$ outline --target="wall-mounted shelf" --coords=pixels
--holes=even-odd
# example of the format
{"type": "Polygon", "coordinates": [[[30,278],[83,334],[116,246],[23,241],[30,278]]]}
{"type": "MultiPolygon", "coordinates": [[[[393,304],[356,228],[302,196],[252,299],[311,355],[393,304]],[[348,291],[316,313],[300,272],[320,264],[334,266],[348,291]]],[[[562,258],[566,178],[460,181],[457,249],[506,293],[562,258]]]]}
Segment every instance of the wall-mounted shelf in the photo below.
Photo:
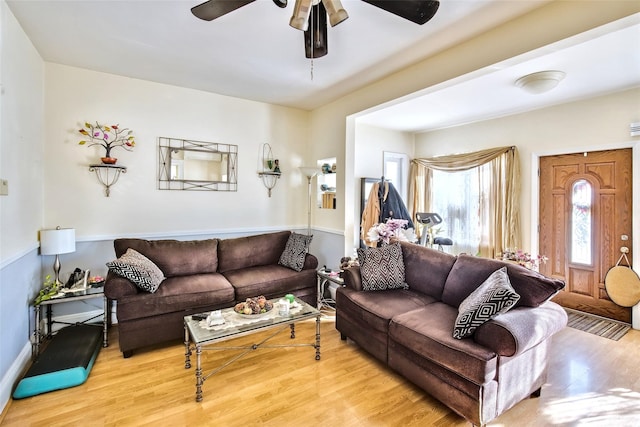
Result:
{"type": "Polygon", "coordinates": [[[259,172],[258,175],[262,180],[264,185],[268,191],[268,196],[271,197],[271,191],[277,183],[277,181],[280,177],[282,173],[276,172],[259,172]]]}
{"type": "Polygon", "coordinates": [[[116,183],[119,178],[121,173],[126,173],[127,168],[123,166],[111,164],[93,164],[89,166],[89,171],[95,173],[99,181],[105,188],[105,196],[108,197],[110,196],[110,187],[116,183]]]}
{"type": "Polygon", "coordinates": [[[262,147],[262,154],[260,161],[262,170],[258,172],[258,176],[262,179],[263,185],[267,188],[269,197],[271,197],[271,191],[276,186],[277,182],[281,175],[281,173],[278,159],[274,159],[270,144],[266,143],[262,147]]]}

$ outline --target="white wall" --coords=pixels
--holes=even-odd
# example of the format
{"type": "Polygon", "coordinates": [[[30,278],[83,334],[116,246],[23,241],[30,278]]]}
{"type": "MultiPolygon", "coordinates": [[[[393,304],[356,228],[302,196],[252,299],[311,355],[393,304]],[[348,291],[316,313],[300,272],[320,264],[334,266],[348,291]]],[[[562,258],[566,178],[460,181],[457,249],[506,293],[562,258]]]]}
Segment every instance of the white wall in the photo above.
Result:
{"type": "MultiPolygon", "coordinates": [[[[523,243],[523,249],[537,248],[537,235],[532,235],[532,231],[537,221],[537,214],[532,215],[532,205],[537,194],[537,178],[533,179],[537,170],[537,163],[533,164],[534,156],[615,148],[639,141],[639,137],[632,138],[629,134],[629,123],[640,120],[640,89],[635,89],[587,100],[565,104],[522,114],[416,135],[416,157],[430,157],[440,155],[476,151],[492,147],[515,145],[519,151],[521,168],[521,198],[520,203],[523,243]]],[[[640,220],[640,212],[635,212],[634,221],[640,220]]]]}
{"type": "Polygon", "coordinates": [[[9,180],[9,196],[0,196],[1,229],[0,252],[3,261],[7,259],[33,249],[37,239],[36,231],[42,216],[42,194],[41,185],[43,173],[42,152],[42,144],[44,132],[43,121],[43,87],[44,65],[39,55],[4,2],[2,2],[2,39],[1,110],[2,116],[0,154],[0,178],[9,180]]]}
{"type": "Polygon", "coordinates": [[[43,100],[44,64],[34,47],[24,33],[4,1],[0,5],[0,177],[9,181],[9,196],[0,196],[0,409],[8,401],[13,384],[30,358],[29,332],[34,329],[30,321],[29,303],[40,286],[40,261],[37,255],[37,232],[42,223],[43,205],[42,179],[44,119],[43,100]]]}
{"type": "Polygon", "coordinates": [[[287,228],[306,225],[306,181],[297,170],[306,155],[308,120],[307,112],[193,90],[48,63],[46,67],[46,87],[45,186],[45,227],[75,227],[78,240],[131,235],[207,233],[218,230],[243,229],[264,227],[287,228]],[[169,191],[157,189],[158,139],[162,136],[238,145],[238,192],[169,191]],[[118,148],[111,153],[127,169],[107,198],[93,173],[88,171],[88,164],[97,163],[103,154],[100,147],[79,146],[80,136],[76,131],[86,121],[116,124],[133,129],[137,144],[131,153],[118,148]],[[274,157],[279,158],[283,174],[270,198],[257,175],[262,144],[269,142],[273,148],[274,157]]]}

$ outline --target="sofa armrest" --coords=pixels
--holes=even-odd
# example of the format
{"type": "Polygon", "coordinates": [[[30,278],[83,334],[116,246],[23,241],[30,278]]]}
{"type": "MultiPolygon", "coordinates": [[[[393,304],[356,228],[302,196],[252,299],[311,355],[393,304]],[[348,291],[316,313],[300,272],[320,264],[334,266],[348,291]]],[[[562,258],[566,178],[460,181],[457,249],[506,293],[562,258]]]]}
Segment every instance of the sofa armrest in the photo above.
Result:
{"type": "Polygon", "coordinates": [[[547,339],[565,327],[568,319],[565,310],[554,302],[547,302],[537,307],[518,307],[498,316],[482,325],[476,330],[473,338],[477,343],[490,349],[502,356],[512,356],[522,353],[547,339]]]}
{"type": "Polygon", "coordinates": [[[139,289],[129,280],[119,276],[114,273],[109,271],[106,278],[104,286],[104,293],[106,297],[113,300],[117,300],[125,296],[131,295],[135,295],[139,293],[139,289]]]}
{"type": "Polygon", "coordinates": [[[353,266],[344,269],[341,275],[344,281],[345,286],[357,291],[362,291],[362,281],[360,271],[360,266],[353,266]]]}
{"type": "Polygon", "coordinates": [[[318,266],[318,261],[317,257],[309,253],[307,253],[305,257],[305,261],[303,266],[303,270],[311,269],[315,270],[318,266]]]}

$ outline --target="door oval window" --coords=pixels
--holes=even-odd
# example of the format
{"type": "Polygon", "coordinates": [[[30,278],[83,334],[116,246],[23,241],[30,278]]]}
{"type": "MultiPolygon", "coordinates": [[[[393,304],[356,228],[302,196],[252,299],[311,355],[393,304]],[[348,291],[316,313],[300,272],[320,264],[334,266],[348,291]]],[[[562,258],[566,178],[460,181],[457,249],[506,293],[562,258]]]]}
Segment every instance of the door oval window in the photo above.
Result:
{"type": "Polygon", "coordinates": [[[593,189],[591,185],[588,181],[582,179],[575,182],[572,187],[571,198],[571,254],[570,258],[572,263],[586,264],[591,266],[592,262],[592,203],[593,189]]]}

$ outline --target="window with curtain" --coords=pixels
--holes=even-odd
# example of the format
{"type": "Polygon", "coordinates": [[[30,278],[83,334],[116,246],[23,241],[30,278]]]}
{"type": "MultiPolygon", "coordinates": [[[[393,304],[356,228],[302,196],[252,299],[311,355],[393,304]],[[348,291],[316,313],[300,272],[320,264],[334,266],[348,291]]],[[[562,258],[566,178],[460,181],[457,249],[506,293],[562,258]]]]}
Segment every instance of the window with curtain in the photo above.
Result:
{"type": "MultiPolygon", "coordinates": [[[[520,241],[519,198],[520,181],[518,155],[515,147],[498,147],[477,152],[430,158],[413,159],[412,163],[410,184],[411,188],[411,213],[415,217],[416,212],[436,212],[443,218],[442,231],[434,236],[450,237],[454,242],[453,253],[465,253],[487,257],[494,257],[506,249],[519,247],[520,241]]],[[[436,225],[434,232],[439,232],[436,225]]]]}
{"type": "Polygon", "coordinates": [[[488,190],[482,188],[481,174],[487,173],[487,167],[478,167],[459,172],[433,171],[430,189],[433,211],[441,216],[443,220],[442,224],[432,228],[433,237],[450,237],[453,241],[452,252],[456,254],[465,253],[475,255],[479,253],[482,234],[482,227],[480,211],[482,207],[481,199],[488,196],[488,190]]]}

